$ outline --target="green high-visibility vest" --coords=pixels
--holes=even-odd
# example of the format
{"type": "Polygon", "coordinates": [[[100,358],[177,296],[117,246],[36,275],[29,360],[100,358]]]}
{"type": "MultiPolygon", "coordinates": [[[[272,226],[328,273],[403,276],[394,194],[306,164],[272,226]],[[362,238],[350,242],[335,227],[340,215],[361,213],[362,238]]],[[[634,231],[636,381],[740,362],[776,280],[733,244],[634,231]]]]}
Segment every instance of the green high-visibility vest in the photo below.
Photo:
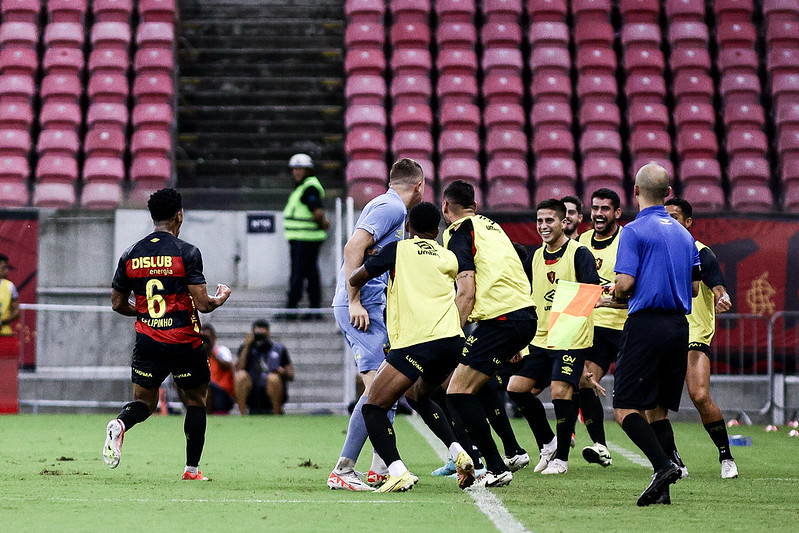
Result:
{"type": "Polygon", "coordinates": [[[294,190],[290,195],[283,212],[285,234],[286,240],[309,241],[323,241],[326,237],[326,231],[320,228],[314,219],[312,212],[306,204],[301,201],[304,192],[310,187],[315,187],[323,199],[325,195],[324,190],[318,179],[314,176],[308,176],[294,190]]]}

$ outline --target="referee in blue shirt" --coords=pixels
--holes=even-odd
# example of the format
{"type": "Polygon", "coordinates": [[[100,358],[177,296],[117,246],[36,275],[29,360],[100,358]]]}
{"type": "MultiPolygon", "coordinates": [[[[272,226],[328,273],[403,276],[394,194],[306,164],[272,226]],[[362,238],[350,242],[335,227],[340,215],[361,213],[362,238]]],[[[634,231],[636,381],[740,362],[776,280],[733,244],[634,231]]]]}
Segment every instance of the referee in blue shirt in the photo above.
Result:
{"type": "Polygon", "coordinates": [[[698,252],[690,233],[670,217],[663,204],[670,191],[668,172],[659,165],[649,164],[642,167],[636,175],[634,190],[640,211],[635,220],[625,226],[625,231],[621,233],[615,268],[616,280],[613,298],[617,303],[627,303],[629,311],[623,331],[614,378],[613,404],[616,420],[631,439],[649,459],[654,469],[652,481],[637,501],[639,506],[670,502],[668,487],[679,479],[681,471],[664,450],[674,449],[674,435],[667,417],[668,410],[678,411],[687,365],[688,327],[685,315],[691,311],[692,296],[698,294],[700,275],[698,252]]]}

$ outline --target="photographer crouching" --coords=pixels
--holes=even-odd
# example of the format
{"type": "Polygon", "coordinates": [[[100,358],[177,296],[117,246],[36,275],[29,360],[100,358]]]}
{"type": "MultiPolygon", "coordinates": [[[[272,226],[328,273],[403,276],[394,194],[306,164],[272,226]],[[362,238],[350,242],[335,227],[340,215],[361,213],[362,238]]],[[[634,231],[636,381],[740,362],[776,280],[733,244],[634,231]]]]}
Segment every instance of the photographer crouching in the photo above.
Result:
{"type": "Polygon", "coordinates": [[[287,400],[287,382],[294,380],[294,369],[285,346],[270,339],[269,323],[264,319],[253,322],[251,332],[246,335],[244,344],[239,348],[235,377],[235,397],[241,414],[283,414],[283,406],[287,400]]]}

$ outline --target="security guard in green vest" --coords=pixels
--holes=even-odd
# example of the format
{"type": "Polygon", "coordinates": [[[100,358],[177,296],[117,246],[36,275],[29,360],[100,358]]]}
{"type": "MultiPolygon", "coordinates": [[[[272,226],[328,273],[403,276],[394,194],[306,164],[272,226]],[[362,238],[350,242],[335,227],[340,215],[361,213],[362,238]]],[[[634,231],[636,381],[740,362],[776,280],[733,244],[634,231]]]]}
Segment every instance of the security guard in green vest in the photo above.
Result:
{"type": "Polygon", "coordinates": [[[330,227],[330,222],[325,215],[322,202],[325,192],[320,182],[313,174],[314,165],[311,157],[303,153],[297,153],[290,158],[289,165],[295,184],[295,189],[290,195],[283,212],[285,235],[290,247],[291,270],[287,303],[286,308],[296,308],[301,300],[304,283],[307,279],[307,291],[311,308],[319,308],[321,304],[321,289],[318,262],[319,250],[326,237],[326,230],[330,227]]]}

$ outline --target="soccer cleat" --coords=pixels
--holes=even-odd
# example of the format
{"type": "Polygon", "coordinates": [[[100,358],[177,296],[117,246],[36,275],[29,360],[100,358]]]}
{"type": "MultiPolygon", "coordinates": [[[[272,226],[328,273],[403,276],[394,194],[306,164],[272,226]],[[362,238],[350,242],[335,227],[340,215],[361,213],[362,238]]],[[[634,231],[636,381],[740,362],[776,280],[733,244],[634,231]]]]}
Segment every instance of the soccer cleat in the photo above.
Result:
{"type": "Polygon", "coordinates": [[[457,479],[459,488],[464,489],[472,485],[475,481],[475,471],[473,462],[470,456],[466,452],[460,451],[455,460],[457,479]]]}
{"type": "Polygon", "coordinates": [[[449,458],[444,466],[438,468],[431,473],[431,475],[436,476],[448,476],[456,474],[456,467],[455,462],[451,459],[453,458],[449,458]]]}
{"type": "Polygon", "coordinates": [[[370,470],[367,475],[366,482],[370,485],[374,487],[380,486],[385,482],[387,478],[387,474],[383,474],[370,470]]]}
{"type": "Polygon", "coordinates": [[[121,455],[121,448],[124,438],[124,426],[120,420],[116,419],[110,421],[107,425],[106,434],[106,438],[103,450],[103,457],[106,465],[113,469],[117,467],[119,463],[121,455]]]}
{"type": "Polygon", "coordinates": [[[738,471],[737,466],[734,460],[730,459],[726,459],[721,462],[721,479],[732,479],[738,477],[738,471]]]}
{"type": "Polygon", "coordinates": [[[496,474],[488,472],[474,483],[473,487],[482,487],[486,488],[506,486],[510,483],[513,477],[512,473],[508,470],[496,474]]]}
{"type": "Polygon", "coordinates": [[[585,447],[582,452],[584,459],[588,462],[598,464],[604,467],[610,466],[612,463],[610,452],[606,446],[600,443],[594,443],[593,445],[585,447]]]}
{"type": "Polygon", "coordinates": [[[192,480],[205,481],[209,481],[209,478],[203,476],[202,472],[198,470],[199,471],[195,474],[188,471],[185,471],[182,476],[182,480],[192,480]]]}
{"type": "Polygon", "coordinates": [[[361,480],[354,470],[338,473],[332,471],[327,481],[327,486],[332,490],[370,491],[374,490],[368,484],[361,480]]]}
{"type": "Polygon", "coordinates": [[[669,505],[671,504],[669,488],[667,485],[661,492],[652,504],[658,504],[669,505]]]}
{"type": "Polygon", "coordinates": [[[637,506],[647,506],[653,504],[661,497],[661,493],[671,485],[681,478],[681,471],[680,467],[673,463],[669,463],[667,467],[654,473],[652,477],[649,485],[640,496],[637,502],[637,506]]]}
{"type": "Polygon", "coordinates": [[[544,470],[540,471],[542,475],[560,474],[564,474],[568,472],[568,462],[558,459],[553,459],[544,470]]]}
{"type": "Polygon", "coordinates": [[[540,451],[540,459],[538,463],[534,468],[534,472],[540,472],[546,468],[549,463],[554,457],[557,450],[557,440],[555,437],[551,442],[545,445],[540,451]]]}
{"type": "Polygon", "coordinates": [[[530,463],[530,457],[526,452],[522,451],[514,456],[504,456],[503,459],[506,465],[510,470],[511,472],[515,472],[525,467],[530,463]]]}
{"type": "Polygon", "coordinates": [[[411,489],[419,479],[415,476],[408,471],[407,471],[399,476],[393,476],[389,475],[381,487],[377,488],[374,492],[382,493],[395,492],[404,492],[411,489]]]}

